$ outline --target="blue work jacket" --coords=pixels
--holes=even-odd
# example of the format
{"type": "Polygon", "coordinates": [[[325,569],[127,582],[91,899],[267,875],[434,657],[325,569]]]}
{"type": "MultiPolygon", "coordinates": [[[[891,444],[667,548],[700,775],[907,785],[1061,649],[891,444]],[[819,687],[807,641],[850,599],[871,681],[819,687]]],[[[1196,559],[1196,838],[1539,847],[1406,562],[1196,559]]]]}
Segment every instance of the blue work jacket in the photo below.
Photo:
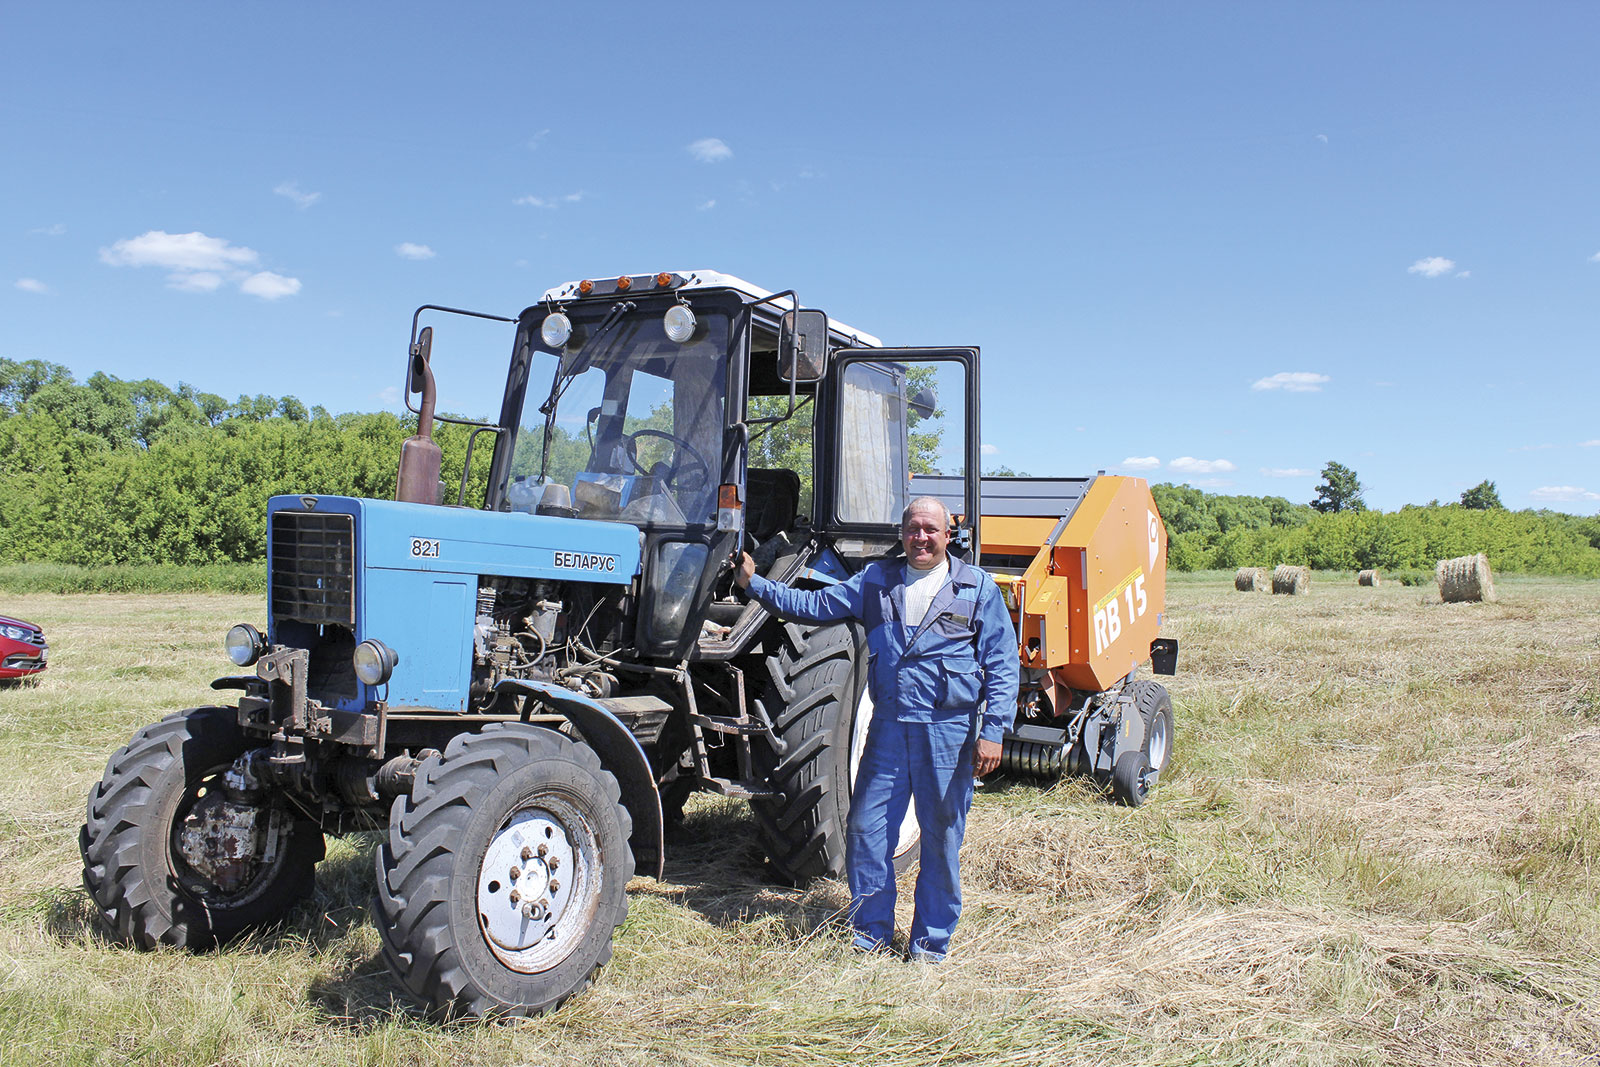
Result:
{"type": "Polygon", "coordinates": [[[949,578],[930,604],[920,626],[911,630],[905,624],[906,563],[902,560],[875,561],[843,583],[816,590],[799,590],[756,574],[750,581],[748,593],[777,615],[814,622],[859,619],[866,628],[869,659],[868,685],[874,708],[893,712],[900,721],[927,722],[982,715],[980,738],[998,743],[1014,721],[1019,681],[1018,639],[998,588],[988,574],[951,556],[949,578]]]}

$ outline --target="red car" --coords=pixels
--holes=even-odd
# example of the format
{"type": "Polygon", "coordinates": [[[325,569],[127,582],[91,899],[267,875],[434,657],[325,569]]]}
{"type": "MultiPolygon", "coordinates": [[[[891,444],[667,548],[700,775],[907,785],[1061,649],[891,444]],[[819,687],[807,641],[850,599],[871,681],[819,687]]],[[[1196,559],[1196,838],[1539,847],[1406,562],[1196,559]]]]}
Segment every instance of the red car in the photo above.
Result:
{"type": "Polygon", "coordinates": [[[47,660],[47,645],[41,628],[34,624],[0,615],[0,679],[12,679],[30,676],[44,671],[47,660]]]}

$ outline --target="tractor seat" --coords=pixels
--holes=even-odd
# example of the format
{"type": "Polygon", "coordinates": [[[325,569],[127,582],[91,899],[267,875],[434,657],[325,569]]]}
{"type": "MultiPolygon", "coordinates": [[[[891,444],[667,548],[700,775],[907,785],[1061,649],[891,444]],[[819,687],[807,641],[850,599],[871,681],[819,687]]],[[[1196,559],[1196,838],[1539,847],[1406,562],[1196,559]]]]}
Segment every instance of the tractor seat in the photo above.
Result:
{"type": "Polygon", "coordinates": [[[793,528],[797,515],[801,480],[796,472],[786,469],[748,468],[747,476],[746,532],[759,543],[768,541],[778,533],[793,528]]]}

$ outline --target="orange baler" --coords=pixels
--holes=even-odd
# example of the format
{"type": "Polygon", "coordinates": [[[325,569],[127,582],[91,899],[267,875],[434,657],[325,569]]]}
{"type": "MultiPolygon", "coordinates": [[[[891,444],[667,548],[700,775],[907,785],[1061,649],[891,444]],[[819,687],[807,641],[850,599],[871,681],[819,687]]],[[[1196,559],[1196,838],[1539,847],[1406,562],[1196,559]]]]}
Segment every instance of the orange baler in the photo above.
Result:
{"type": "Polygon", "coordinates": [[[1159,637],[1164,612],[1167,536],[1147,482],[1137,478],[1101,475],[1078,479],[984,478],[981,487],[981,564],[998,583],[1018,629],[1022,679],[1017,726],[1006,740],[1002,766],[1016,773],[1089,773],[1108,783],[1119,800],[1138,804],[1171,757],[1172,705],[1164,686],[1136,677],[1140,663],[1150,659],[1153,673],[1171,674],[1175,667],[1177,642],[1159,637]]]}

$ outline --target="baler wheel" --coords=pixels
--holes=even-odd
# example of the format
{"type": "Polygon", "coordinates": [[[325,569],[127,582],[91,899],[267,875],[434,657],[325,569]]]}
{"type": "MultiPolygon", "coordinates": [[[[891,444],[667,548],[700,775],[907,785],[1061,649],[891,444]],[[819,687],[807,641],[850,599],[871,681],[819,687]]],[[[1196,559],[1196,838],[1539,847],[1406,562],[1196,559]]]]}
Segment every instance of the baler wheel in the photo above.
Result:
{"type": "Polygon", "coordinates": [[[1118,754],[1112,773],[1111,787],[1113,796],[1118,802],[1134,807],[1141,805],[1170,761],[1173,729],[1172,700],[1164,687],[1154,682],[1141,680],[1130,683],[1126,695],[1144,720],[1144,740],[1138,750],[1118,754]]]}

